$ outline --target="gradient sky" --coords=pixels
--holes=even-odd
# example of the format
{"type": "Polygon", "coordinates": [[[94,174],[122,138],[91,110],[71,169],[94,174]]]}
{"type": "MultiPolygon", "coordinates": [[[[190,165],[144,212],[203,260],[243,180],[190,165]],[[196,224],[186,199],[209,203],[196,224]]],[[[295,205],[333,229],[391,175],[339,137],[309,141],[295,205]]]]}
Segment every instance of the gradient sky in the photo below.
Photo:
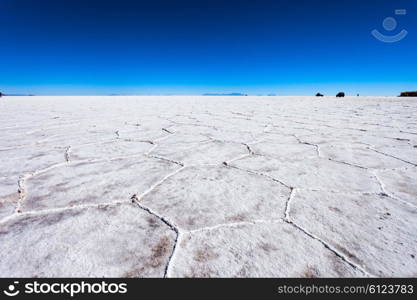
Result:
{"type": "Polygon", "coordinates": [[[319,92],[333,94],[342,90],[349,94],[374,95],[395,95],[404,90],[417,90],[417,0],[357,0],[343,1],[323,0],[229,1],[205,0],[184,1],[70,0],[0,0],[0,91],[11,94],[31,93],[40,94],[197,94],[209,92],[242,92],[250,94],[309,95],[319,92]],[[370,34],[374,28],[387,35],[395,35],[403,29],[408,30],[408,37],[397,43],[384,43],[377,40],[370,34]],[[382,21],[391,16],[397,20],[398,27],[390,32],[383,28],[382,21]],[[407,9],[407,15],[395,15],[395,9],[407,9]]]}

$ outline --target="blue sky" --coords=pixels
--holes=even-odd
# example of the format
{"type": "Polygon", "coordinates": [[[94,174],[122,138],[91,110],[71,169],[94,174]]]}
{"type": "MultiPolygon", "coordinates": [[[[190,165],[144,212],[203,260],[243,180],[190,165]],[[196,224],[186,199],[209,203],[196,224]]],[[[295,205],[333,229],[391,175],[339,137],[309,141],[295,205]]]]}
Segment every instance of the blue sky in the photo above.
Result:
{"type": "Polygon", "coordinates": [[[98,1],[64,0],[58,1],[0,0],[0,90],[5,93],[64,94],[196,94],[211,92],[242,92],[250,94],[309,95],[318,92],[333,94],[342,90],[349,94],[374,95],[395,95],[404,90],[417,90],[417,0],[364,0],[360,1],[304,0],[249,1],[241,0],[164,1],[160,0],[147,1],[107,0],[98,1]],[[408,31],[407,37],[396,43],[383,43],[370,34],[374,28],[386,35],[395,35],[404,29],[408,31]],[[391,31],[385,30],[381,22],[388,17],[394,17],[399,26],[391,31]],[[407,15],[395,15],[395,9],[407,9],[407,15]]]}

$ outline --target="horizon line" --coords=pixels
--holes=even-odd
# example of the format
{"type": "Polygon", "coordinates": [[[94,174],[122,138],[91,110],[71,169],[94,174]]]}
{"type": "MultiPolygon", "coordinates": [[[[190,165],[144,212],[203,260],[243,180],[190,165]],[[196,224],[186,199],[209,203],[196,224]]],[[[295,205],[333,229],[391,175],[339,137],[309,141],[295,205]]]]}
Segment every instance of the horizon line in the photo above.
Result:
{"type": "MultiPolygon", "coordinates": [[[[100,96],[116,97],[119,96],[193,96],[216,97],[255,97],[253,96],[260,97],[336,97],[336,95],[331,94],[320,96],[308,94],[276,94],[272,95],[264,94],[241,94],[237,95],[225,94],[2,94],[2,97],[36,97],[41,96],[45,97],[54,96],[62,96],[66,97],[77,96],[93,96],[91,97],[100,96]]],[[[375,95],[345,94],[345,97],[400,97],[400,94],[396,95],[375,95]]]]}

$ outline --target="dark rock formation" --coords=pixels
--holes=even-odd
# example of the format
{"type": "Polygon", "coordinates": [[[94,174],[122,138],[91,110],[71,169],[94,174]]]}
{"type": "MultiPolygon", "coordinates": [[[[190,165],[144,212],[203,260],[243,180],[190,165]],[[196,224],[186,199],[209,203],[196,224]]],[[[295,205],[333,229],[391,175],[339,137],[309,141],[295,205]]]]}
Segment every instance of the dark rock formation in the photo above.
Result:
{"type": "Polygon", "coordinates": [[[345,97],[345,93],[344,92],[340,92],[335,96],[338,97],[345,97]]]}
{"type": "Polygon", "coordinates": [[[0,92],[0,97],[4,96],[4,94],[0,92]]]}
{"type": "Polygon", "coordinates": [[[323,97],[324,95],[320,93],[318,93],[317,92],[316,97],[323,97]]]}
{"type": "Polygon", "coordinates": [[[417,97],[417,91],[413,91],[409,92],[401,92],[400,98],[401,97],[417,97]]]}

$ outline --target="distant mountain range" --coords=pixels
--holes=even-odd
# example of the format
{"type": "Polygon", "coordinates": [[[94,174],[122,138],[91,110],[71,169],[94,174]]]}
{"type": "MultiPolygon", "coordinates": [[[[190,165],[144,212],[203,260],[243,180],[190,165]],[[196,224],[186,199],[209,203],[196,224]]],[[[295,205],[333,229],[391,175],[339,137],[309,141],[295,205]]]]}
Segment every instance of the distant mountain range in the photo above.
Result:
{"type": "Polygon", "coordinates": [[[247,94],[241,93],[205,93],[201,95],[205,96],[247,96],[247,94]]]}
{"type": "Polygon", "coordinates": [[[1,94],[4,96],[34,96],[31,94],[1,94]]]}

